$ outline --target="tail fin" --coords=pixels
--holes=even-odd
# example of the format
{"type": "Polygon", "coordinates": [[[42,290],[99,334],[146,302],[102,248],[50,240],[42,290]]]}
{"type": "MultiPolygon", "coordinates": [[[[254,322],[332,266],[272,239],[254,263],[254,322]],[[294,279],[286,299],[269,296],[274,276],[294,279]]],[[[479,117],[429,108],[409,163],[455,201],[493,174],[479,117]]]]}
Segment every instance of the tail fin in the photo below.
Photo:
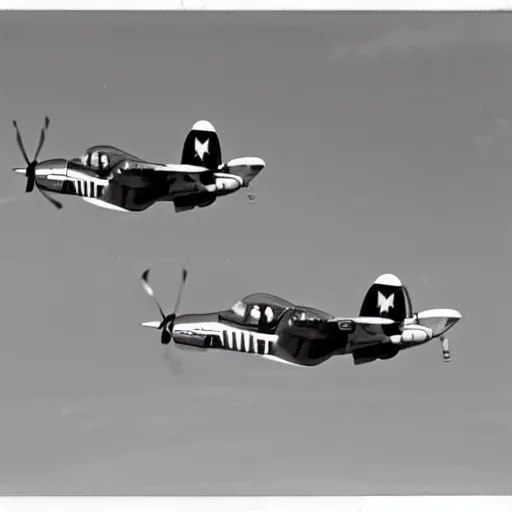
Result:
{"type": "Polygon", "coordinates": [[[411,303],[407,289],[395,275],[391,274],[383,274],[376,279],[369,289],[363,301],[360,312],[360,316],[379,317],[391,319],[399,323],[412,316],[412,312],[411,303]]]}
{"type": "Polygon", "coordinates": [[[222,159],[220,141],[215,129],[211,123],[205,120],[200,120],[195,123],[186,138],[184,143],[181,164],[205,167],[212,170],[217,170],[222,163],[222,159]]]}

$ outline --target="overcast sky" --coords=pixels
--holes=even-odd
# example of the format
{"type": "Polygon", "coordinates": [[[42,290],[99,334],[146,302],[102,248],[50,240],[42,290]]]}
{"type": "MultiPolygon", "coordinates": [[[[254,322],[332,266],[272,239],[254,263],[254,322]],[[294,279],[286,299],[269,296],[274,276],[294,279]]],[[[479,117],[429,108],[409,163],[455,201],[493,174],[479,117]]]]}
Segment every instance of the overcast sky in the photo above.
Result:
{"type": "Polygon", "coordinates": [[[510,338],[512,201],[512,16],[506,14],[288,13],[2,13],[0,19],[0,146],[4,167],[0,188],[0,256],[2,348],[0,363],[0,493],[71,494],[479,494],[511,492],[512,342],[510,338]],[[176,379],[163,357],[158,334],[138,327],[139,322],[158,319],[158,312],[140,287],[140,272],[151,266],[154,289],[167,309],[174,303],[182,262],[191,272],[180,312],[202,312],[227,308],[249,293],[265,291],[339,315],[356,315],[367,288],[380,273],[395,272],[409,288],[415,310],[443,307],[459,309],[464,318],[450,333],[453,362],[444,365],[438,341],[405,352],[391,360],[355,367],[351,357],[338,357],[314,369],[301,369],[228,352],[183,353],[184,373],[176,379]],[[10,120],[19,122],[29,156],[33,154],[44,115],[51,116],[50,132],[40,158],[79,156],[89,145],[110,144],[150,160],[178,163],[186,134],[197,119],[211,120],[220,135],[224,158],[260,156],[268,166],[253,184],[259,202],[251,206],[243,192],[221,199],[209,208],[176,215],[171,204],[160,204],[141,214],[128,215],[97,209],[76,199],[67,199],[58,213],[38,193],[24,194],[24,179],[9,170],[23,164],[10,120]]]}

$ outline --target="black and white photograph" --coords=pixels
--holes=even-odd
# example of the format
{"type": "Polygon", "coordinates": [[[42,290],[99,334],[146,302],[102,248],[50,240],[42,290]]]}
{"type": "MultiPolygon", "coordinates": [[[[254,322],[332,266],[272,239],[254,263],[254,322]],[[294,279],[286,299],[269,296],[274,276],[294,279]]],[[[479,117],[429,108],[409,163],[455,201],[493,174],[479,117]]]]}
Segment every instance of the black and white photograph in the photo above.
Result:
{"type": "Polygon", "coordinates": [[[508,495],[512,489],[512,341],[509,336],[512,301],[512,15],[505,12],[195,11],[5,11],[0,12],[0,149],[3,165],[0,183],[0,314],[2,355],[0,359],[0,494],[4,496],[265,496],[508,495]]]}

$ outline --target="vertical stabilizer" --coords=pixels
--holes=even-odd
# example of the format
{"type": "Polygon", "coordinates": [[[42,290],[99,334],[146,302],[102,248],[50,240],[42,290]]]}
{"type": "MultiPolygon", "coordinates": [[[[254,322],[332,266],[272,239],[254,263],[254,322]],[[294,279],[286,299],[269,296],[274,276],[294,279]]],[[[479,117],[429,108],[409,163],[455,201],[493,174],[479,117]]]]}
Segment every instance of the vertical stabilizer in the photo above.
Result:
{"type": "Polygon", "coordinates": [[[220,142],[219,138],[212,124],[204,119],[196,122],[187,136],[184,143],[181,163],[185,165],[190,165],[206,167],[213,170],[217,170],[222,161],[220,142]]]}
{"type": "Polygon", "coordinates": [[[383,274],[376,279],[369,289],[363,301],[360,312],[360,316],[366,316],[388,318],[400,323],[406,318],[411,317],[412,313],[410,299],[406,289],[398,278],[392,274],[383,274]]]}

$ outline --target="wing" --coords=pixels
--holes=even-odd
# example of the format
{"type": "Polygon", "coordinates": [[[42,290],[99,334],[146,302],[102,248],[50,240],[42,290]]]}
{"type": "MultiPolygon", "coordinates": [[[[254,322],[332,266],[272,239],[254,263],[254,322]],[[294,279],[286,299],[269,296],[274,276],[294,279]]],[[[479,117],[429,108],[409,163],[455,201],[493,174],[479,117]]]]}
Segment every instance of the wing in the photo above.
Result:
{"type": "Polygon", "coordinates": [[[186,165],[175,164],[164,165],[141,161],[124,160],[116,165],[111,171],[109,177],[111,184],[129,186],[136,188],[141,188],[155,186],[161,190],[163,184],[168,189],[170,198],[174,199],[183,195],[208,192],[212,192],[216,190],[214,172],[209,169],[201,167],[186,165]]]}
{"type": "Polygon", "coordinates": [[[161,186],[162,181],[169,182],[171,195],[176,196],[198,192],[208,192],[210,188],[214,189],[215,179],[213,171],[205,167],[190,165],[166,165],[144,160],[112,146],[93,146],[88,148],[82,157],[73,160],[86,169],[109,178],[110,182],[116,185],[139,187],[145,187],[152,184],[161,186]]]}
{"type": "Polygon", "coordinates": [[[337,324],[338,329],[342,332],[348,332],[348,344],[352,347],[360,347],[389,342],[391,338],[385,333],[386,326],[391,326],[397,324],[392,319],[377,317],[356,317],[352,318],[338,317],[333,317],[326,322],[329,324],[337,324]]]}
{"type": "Polygon", "coordinates": [[[79,158],[73,159],[75,162],[79,163],[84,167],[105,172],[110,171],[115,167],[124,161],[139,162],[143,162],[143,160],[120,149],[113,146],[99,145],[90,147],[79,158]]]}

